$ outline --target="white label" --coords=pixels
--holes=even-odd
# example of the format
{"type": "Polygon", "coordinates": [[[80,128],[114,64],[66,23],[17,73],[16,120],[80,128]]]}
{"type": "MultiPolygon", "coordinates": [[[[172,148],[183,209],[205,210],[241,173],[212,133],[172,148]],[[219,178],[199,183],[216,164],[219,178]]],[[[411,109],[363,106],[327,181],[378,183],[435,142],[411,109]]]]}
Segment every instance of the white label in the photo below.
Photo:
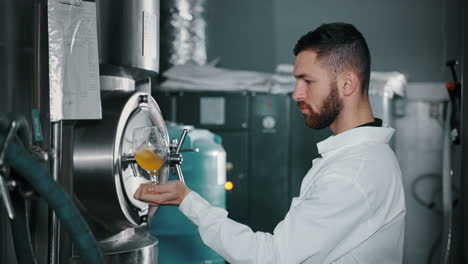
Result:
{"type": "Polygon", "coordinates": [[[225,97],[200,97],[200,123],[204,125],[223,125],[225,122],[225,97]]]}
{"type": "Polygon", "coordinates": [[[268,129],[273,129],[275,127],[276,123],[276,121],[274,117],[270,116],[267,116],[263,118],[262,122],[263,128],[268,129]]]}
{"type": "Polygon", "coordinates": [[[52,121],[75,119],[101,119],[101,109],[97,36],[96,13],[96,4],[91,2],[78,1],[49,0],[48,5],[49,72],[50,86],[50,112],[52,121]]]}
{"type": "Polygon", "coordinates": [[[156,59],[157,39],[157,19],[156,15],[150,13],[145,11],[143,11],[143,56],[152,58],[156,59]]]}

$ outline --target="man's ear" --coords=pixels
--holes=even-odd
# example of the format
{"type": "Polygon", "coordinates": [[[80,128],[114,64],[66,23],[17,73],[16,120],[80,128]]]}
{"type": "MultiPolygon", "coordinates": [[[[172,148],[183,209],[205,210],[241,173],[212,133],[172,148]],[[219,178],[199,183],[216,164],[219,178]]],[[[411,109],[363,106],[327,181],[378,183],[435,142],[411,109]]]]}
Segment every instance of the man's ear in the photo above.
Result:
{"type": "Polygon", "coordinates": [[[348,96],[352,95],[357,90],[358,90],[359,85],[359,81],[360,81],[358,76],[355,72],[349,71],[345,73],[343,77],[344,82],[343,85],[343,95],[348,96]]]}

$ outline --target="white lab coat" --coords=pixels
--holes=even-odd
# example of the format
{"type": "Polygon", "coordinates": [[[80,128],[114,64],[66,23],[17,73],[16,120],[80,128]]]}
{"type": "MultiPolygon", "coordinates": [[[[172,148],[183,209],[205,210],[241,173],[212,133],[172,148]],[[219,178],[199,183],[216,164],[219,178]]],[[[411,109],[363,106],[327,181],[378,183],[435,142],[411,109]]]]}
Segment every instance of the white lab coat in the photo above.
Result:
{"type": "Polygon", "coordinates": [[[394,132],[393,128],[377,127],[358,127],[328,138],[317,145],[322,157],[314,160],[313,165],[303,180],[299,197],[294,198],[286,216],[276,227],[273,234],[252,231],[249,227],[229,219],[224,209],[214,207],[192,190],[186,197],[178,208],[198,227],[202,240],[211,248],[231,263],[279,263],[283,264],[300,263],[402,263],[403,252],[405,205],[400,169],[394,153],[388,145],[389,140],[394,132]]]}

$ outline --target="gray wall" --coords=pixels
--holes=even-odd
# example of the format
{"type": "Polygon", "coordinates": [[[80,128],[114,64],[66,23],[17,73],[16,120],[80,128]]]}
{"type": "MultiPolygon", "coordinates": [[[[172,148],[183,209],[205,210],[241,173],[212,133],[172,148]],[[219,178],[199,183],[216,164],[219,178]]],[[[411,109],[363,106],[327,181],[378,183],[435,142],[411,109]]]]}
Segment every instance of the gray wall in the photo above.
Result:
{"type": "Polygon", "coordinates": [[[208,40],[207,55],[209,60],[220,58],[219,66],[228,68],[272,72],[276,64],[275,55],[274,21],[273,17],[274,13],[272,0],[207,0],[207,36],[208,40]]]}
{"type": "Polygon", "coordinates": [[[313,29],[322,23],[339,21],[355,24],[367,38],[373,59],[372,71],[392,71],[397,70],[407,74],[411,81],[444,81],[450,77],[445,67],[445,60],[452,58],[460,59],[461,37],[461,8],[462,0],[394,0],[390,1],[360,0],[261,0],[254,1],[242,0],[235,1],[225,0],[210,0],[208,11],[208,36],[209,46],[208,55],[209,59],[220,57],[220,66],[229,68],[272,72],[278,63],[294,63],[292,49],[297,39],[306,32],[313,29]]]}

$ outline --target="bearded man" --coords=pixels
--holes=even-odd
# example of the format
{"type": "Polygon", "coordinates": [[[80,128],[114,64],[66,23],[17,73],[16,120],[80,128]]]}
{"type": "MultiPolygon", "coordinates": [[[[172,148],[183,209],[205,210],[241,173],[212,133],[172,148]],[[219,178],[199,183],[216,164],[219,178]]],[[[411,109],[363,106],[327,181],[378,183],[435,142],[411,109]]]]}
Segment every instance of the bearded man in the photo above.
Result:
{"type": "Polygon", "coordinates": [[[297,81],[293,97],[304,116],[306,125],[314,129],[329,127],[334,135],[317,144],[321,157],[313,160],[313,166],[303,179],[299,197],[294,198],[286,216],[276,227],[273,234],[252,231],[249,227],[230,220],[225,210],[211,206],[207,201],[178,181],[173,181],[163,185],[144,184],[134,193],[136,198],[154,205],[174,204],[196,225],[204,242],[230,263],[385,263],[402,263],[403,253],[405,214],[405,203],[400,169],[396,158],[388,143],[395,130],[382,125],[382,121],[373,117],[368,95],[370,72],[370,53],[364,37],[353,25],[342,23],[332,23],[323,25],[301,37],[294,48],[295,62],[294,75],[297,81]]]}

